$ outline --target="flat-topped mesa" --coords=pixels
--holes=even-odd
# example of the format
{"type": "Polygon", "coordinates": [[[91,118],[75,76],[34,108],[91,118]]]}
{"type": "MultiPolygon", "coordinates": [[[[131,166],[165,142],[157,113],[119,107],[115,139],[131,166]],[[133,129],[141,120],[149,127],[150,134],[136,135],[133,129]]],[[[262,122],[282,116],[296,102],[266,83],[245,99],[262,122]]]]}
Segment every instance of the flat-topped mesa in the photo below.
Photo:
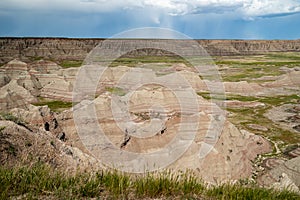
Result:
{"type": "MultiPolygon", "coordinates": [[[[64,60],[84,60],[88,53],[101,42],[105,39],[82,39],[60,38],[0,38],[0,64],[6,63],[14,58],[18,58],[24,61],[34,60],[42,58],[61,61],[64,60]]],[[[300,52],[300,40],[197,40],[198,43],[206,50],[209,55],[214,56],[248,55],[272,52],[300,52]]],[[[134,51],[130,54],[146,55],[169,56],[170,52],[163,51],[159,49],[143,49],[136,51],[134,51]]],[[[127,42],[138,42],[138,39],[133,39],[129,40],[119,40],[121,46],[127,42]]],[[[158,42],[154,39],[148,39],[147,42],[158,42]]],[[[175,44],[173,48],[178,48],[175,44]]],[[[172,42],[172,40],[168,40],[168,42],[172,42]]]]}
{"type": "Polygon", "coordinates": [[[242,55],[249,55],[266,53],[271,52],[300,52],[300,40],[198,40],[199,44],[203,46],[210,55],[215,56],[221,56],[242,55]]]}
{"type": "Polygon", "coordinates": [[[101,40],[96,39],[92,40],[87,40],[54,38],[1,38],[0,41],[1,51],[0,49],[1,54],[0,63],[5,63],[13,59],[13,58],[17,58],[26,61],[31,60],[42,59],[40,58],[55,60],[83,60],[90,50],[91,51],[101,40]]]}

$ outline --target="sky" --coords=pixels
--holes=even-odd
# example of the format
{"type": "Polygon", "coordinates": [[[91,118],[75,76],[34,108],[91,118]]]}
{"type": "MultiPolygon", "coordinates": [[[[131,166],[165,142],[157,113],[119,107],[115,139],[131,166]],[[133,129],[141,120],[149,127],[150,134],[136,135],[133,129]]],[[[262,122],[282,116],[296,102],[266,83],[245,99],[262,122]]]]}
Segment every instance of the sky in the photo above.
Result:
{"type": "Polygon", "coordinates": [[[133,29],[147,27],[154,27],[165,28],[177,31],[184,34],[193,39],[300,39],[300,0],[0,0],[0,37],[58,37],[93,38],[110,38],[117,34],[133,29]]]}

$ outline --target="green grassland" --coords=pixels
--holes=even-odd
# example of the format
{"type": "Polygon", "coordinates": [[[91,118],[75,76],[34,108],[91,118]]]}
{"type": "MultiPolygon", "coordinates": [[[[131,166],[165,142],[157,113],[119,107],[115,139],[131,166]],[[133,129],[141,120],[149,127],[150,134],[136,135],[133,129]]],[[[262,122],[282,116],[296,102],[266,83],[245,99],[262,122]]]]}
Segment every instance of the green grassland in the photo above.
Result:
{"type": "Polygon", "coordinates": [[[224,81],[235,82],[240,81],[259,82],[254,78],[259,78],[265,76],[277,76],[283,74],[280,70],[281,67],[286,67],[290,68],[300,66],[300,53],[298,52],[290,53],[292,52],[282,53],[271,53],[263,55],[247,56],[238,56],[234,57],[230,56],[216,57],[214,58],[215,62],[218,66],[224,81]]]}
{"type": "MultiPolygon", "coordinates": [[[[159,63],[163,63],[163,67],[168,67],[174,64],[178,63],[182,63],[191,68],[193,63],[199,65],[204,64],[212,64],[218,66],[219,71],[222,77],[223,81],[235,82],[240,81],[257,82],[261,82],[255,79],[265,76],[277,76],[284,73],[280,70],[281,67],[285,67],[292,68],[290,67],[300,66],[300,52],[281,52],[279,53],[270,53],[263,55],[241,56],[204,57],[191,57],[183,58],[179,56],[148,56],[126,57],[124,56],[112,61],[107,61],[104,59],[100,59],[100,62],[106,62],[110,63],[110,67],[122,66],[135,67],[141,66],[142,64],[159,63]]],[[[61,66],[66,67],[73,66],[72,61],[65,61],[61,66]]],[[[83,62],[76,61],[75,65],[79,66],[83,62]]]]}
{"type": "MultiPolygon", "coordinates": [[[[270,97],[262,96],[243,96],[234,94],[218,95],[212,95],[206,92],[202,92],[197,94],[206,99],[227,100],[236,100],[246,102],[260,102],[266,105],[262,107],[250,108],[224,108],[232,114],[228,119],[238,127],[241,129],[245,129],[257,134],[267,137],[274,141],[283,142],[287,145],[300,143],[300,137],[295,133],[284,129],[270,120],[264,115],[269,109],[285,104],[297,104],[300,100],[300,96],[296,94],[284,96],[274,96],[270,97]],[[250,124],[257,124],[265,127],[269,130],[267,131],[252,130],[248,125],[250,124]]],[[[256,80],[256,78],[267,76],[276,76],[286,73],[280,70],[281,67],[291,68],[296,67],[300,67],[300,52],[285,52],[283,53],[269,53],[264,55],[242,56],[231,56],[215,57],[214,59],[219,68],[223,81],[237,82],[238,81],[259,82],[264,82],[266,81],[256,80]]]]}
{"type": "Polygon", "coordinates": [[[244,102],[260,102],[266,105],[262,107],[250,108],[223,108],[234,114],[228,117],[229,120],[239,128],[248,130],[257,134],[262,135],[271,139],[271,140],[283,142],[288,145],[289,144],[295,144],[300,143],[300,139],[298,135],[294,132],[283,129],[278,125],[273,122],[264,115],[267,111],[273,107],[279,106],[285,104],[297,104],[298,101],[300,101],[300,96],[296,95],[297,94],[285,96],[259,97],[245,96],[230,94],[224,95],[212,95],[207,92],[202,92],[197,94],[208,100],[212,99],[219,100],[236,100],[244,102]],[[255,131],[248,127],[249,124],[255,124],[260,125],[266,127],[269,131],[263,131],[255,130],[255,131]]]}
{"type": "Polygon", "coordinates": [[[299,194],[294,193],[286,190],[278,191],[271,189],[262,188],[244,181],[234,184],[222,184],[215,186],[206,185],[191,172],[173,173],[169,171],[164,172],[148,173],[144,175],[130,175],[112,170],[98,171],[91,174],[87,173],[77,173],[74,175],[68,175],[54,170],[45,164],[37,163],[30,166],[14,167],[10,167],[0,166],[0,199],[16,198],[27,199],[39,199],[43,198],[58,199],[89,199],[93,198],[104,199],[151,199],[155,198],[168,199],[263,199],[267,200],[280,199],[284,199],[295,200],[300,198],[299,194]]]}

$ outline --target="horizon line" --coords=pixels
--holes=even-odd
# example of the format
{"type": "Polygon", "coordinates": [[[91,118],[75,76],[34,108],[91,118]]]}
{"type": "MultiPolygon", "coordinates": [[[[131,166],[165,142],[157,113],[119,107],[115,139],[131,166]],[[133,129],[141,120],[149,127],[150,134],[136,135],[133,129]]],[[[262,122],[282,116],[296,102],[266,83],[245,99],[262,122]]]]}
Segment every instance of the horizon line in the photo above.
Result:
{"type": "Polygon", "coordinates": [[[88,40],[108,40],[106,39],[113,40],[158,40],[222,40],[227,41],[225,40],[231,41],[229,40],[236,41],[281,41],[295,41],[300,40],[300,38],[296,39],[252,39],[254,38],[246,39],[237,39],[239,38],[233,39],[229,39],[223,38],[225,39],[216,38],[212,39],[202,38],[189,38],[185,39],[179,38],[180,39],[172,38],[137,38],[112,38],[106,37],[108,38],[102,37],[73,37],[55,36],[0,36],[0,39],[69,39],[88,40]]]}

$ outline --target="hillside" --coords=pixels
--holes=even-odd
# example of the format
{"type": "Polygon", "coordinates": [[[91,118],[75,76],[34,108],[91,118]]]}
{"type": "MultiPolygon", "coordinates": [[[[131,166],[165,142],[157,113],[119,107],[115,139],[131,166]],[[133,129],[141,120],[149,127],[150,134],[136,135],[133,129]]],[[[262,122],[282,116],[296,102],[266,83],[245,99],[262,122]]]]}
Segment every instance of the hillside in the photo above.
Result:
{"type": "MultiPolygon", "coordinates": [[[[222,198],[249,195],[253,198],[297,198],[300,184],[300,41],[253,41],[231,40],[197,40],[212,56],[213,60],[207,59],[207,54],[200,58],[190,48],[190,42],[180,40],[180,51],[191,58],[186,59],[175,55],[178,46],[172,44],[172,39],[163,41],[175,50],[165,51],[158,48],[139,48],[139,40],[117,40],[113,43],[103,44],[100,39],[30,38],[0,38],[0,147],[0,174],[4,198],[26,195],[63,197],[62,188],[69,190],[69,196],[78,198],[102,196],[108,198],[115,195],[126,198],[163,198],[182,197],[186,194],[196,199],[222,198]],[[124,50],[129,46],[136,50],[116,59],[108,66],[104,66],[110,55],[101,57],[92,49],[99,44],[110,50],[116,48],[124,50]],[[75,184],[72,180],[83,182],[90,178],[90,184],[75,184]],[[45,177],[39,183],[36,179],[36,173],[45,177]],[[173,176],[163,177],[165,172],[173,172],[173,176]],[[152,182],[153,190],[147,187],[148,181],[152,182]],[[183,179],[176,179],[178,174],[183,174],[183,179]],[[198,59],[199,66],[191,64],[198,59]],[[18,188],[18,181],[22,182],[22,188],[18,188]],[[18,174],[22,174],[23,178],[17,180],[18,174]],[[169,191],[169,186],[161,184],[170,184],[173,189],[169,191]],[[237,187],[227,183],[238,183],[237,187]],[[62,178],[55,183],[57,176],[62,178]],[[286,194],[286,189],[293,191],[286,194]],[[149,176],[147,172],[155,172],[149,176]],[[124,189],[126,184],[130,190],[124,189]],[[186,188],[186,193],[180,191],[186,188]],[[27,194],[27,189],[33,190],[27,194]]],[[[149,47],[159,44],[158,40],[142,40],[149,47]]]]}

